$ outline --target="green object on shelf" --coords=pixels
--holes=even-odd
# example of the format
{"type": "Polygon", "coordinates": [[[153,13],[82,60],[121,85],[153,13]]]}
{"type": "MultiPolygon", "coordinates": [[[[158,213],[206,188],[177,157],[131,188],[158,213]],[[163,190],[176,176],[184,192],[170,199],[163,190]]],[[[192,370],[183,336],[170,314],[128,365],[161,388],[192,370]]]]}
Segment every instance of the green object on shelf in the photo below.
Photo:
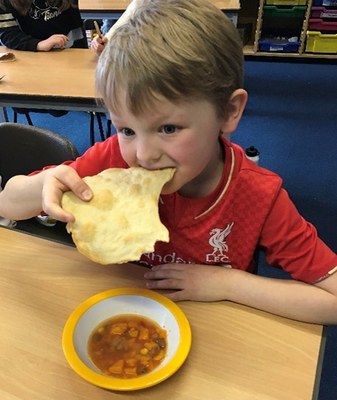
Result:
{"type": "Polygon", "coordinates": [[[266,5],[277,5],[292,6],[301,5],[305,5],[307,4],[307,0],[266,0],[266,5]]]}
{"type": "Polygon", "coordinates": [[[303,18],[305,14],[306,10],[306,6],[296,6],[284,8],[282,6],[282,8],[275,6],[264,6],[264,15],[265,17],[288,18],[303,18]]]}

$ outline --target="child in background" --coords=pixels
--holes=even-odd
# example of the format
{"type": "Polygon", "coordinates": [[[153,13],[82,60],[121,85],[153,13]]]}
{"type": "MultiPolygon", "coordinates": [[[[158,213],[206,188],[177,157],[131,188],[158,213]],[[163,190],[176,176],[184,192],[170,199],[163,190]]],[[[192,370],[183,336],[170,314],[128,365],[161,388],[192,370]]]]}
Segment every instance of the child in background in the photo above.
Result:
{"type": "Polygon", "coordinates": [[[66,222],[75,220],[73,216],[63,210],[60,205],[62,194],[69,189],[86,202],[93,195],[81,177],[97,174],[110,167],[127,168],[135,165],[152,170],[172,167],[176,169],[175,175],[163,188],[159,210],[162,221],[170,232],[170,243],[157,242],[153,253],[143,254],[140,261],[151,268],[144,275],[148,289],[168,289],[167,296],[175,301],[185,300],[208,301],[229,300],[290,318],[314,323],[337,324],[337,255],[318,238],[315,228],[300,215],[282,187],[282,178],[247,159],[242,149],[223,137],[234,132],[239,123],[247,101],[247,93],[243,88],[243,57],[241,40],[231,21],[208,0],[142,0],[131,16],[113,32],[110,40],[99,58],[96,77],[97,90],[103,99],[117,130],[117,135],[91,147],[82,157],[59,166],[47,168],[33,175],[13,177],[0,194],[0,214],[10,219],[30,218],[42,210],[57,219],[66,222]],[[264,248],[269,263],[290,273],[293,279],[286,280],[263,277],[254,274],[254,253],[258,247],[264,248]]]}
{"type": "MultiPolygon", "coordinates": [[[[72,47],[77,48],[87,48],[88,45],[80,13],[78,7],[78,0],[0,0],[0,43],[8,48],[16,50],[33,51],[42,51],[47,52],[56,48],[60,49],[72,47]]],[[[14,111],[21,114],[25,114],[29,121],[29,112],[47,113],[57,117],[65,116],[69,111],[61,110],[50,110],[18,108],[13,108],[14,111]]]]}
{"type": "MultiPolygon", "coordinates": [[[[0,43],[11,49],[29,51],[42,51],[47,52],[56,48],[60,49],[72,47],[77,48],[88,48],[88,43],[86,38],[82,20],[78,7],[78,0],[73,0],[0,0],[0,43]]],[[[30,112],[45,113],[49,114],[55,117],[62,117],[69,112],[65,110],[51,110],[19,108],[15,107],[14,112],[26,115],[27,120],[30,121],[30,112]]],[[[47,226],[52,226],[56,224],[46,216],[38,216],[37,220],[41,223],[47,226]]]]}
{"type": "Polygon", "coordinates": [[[95,36],[91,42],[90,48],[99,56],[103,50],[105,46],[108,42],[112,35],[114,30],[124,23],[125,20],[126,22],[134,12],[138,6],[141,2],[141,0],[132,0],[128,7],[119,19],[115,22],[111,20],[103,20],[102,32],[104,36],[103,37],[95,36]]]}
{"type": "Polygon", "coordinates": [[[77,0],[0,0],[0,42],[5,46],[11,49],[31,51],[49,51],[55,48],[64,48],[69,47],[84,48],[88,47],[77,0]]]}

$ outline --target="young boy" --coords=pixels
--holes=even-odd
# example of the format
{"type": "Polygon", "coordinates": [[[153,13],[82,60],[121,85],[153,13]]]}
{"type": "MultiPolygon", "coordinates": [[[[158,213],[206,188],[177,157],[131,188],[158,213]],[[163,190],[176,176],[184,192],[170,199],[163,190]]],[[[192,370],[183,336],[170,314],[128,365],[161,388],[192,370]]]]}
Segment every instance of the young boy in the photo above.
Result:
{"type": "Polygon", "coordinates": [[[159,206],[161,219],[170,231],[170,243],[157,242],[154,253],[142,255],[141,262],[152,267],[145,273],[146,287],[153,289],[169,289],[167,296],[176,301],[183,300],[211,301],[229,300],[294,319],[316,323],[337,324],[337,256],[317,236],[315,228],[300,216],[282,186],[281,178],[269,171],[257,166],[246,158],[242,149],[226,140],[224,136],[234,132],[241,118],[247,99],[247,94],[243,87],[243,57],[240,39],[233,25],[219,10],[206,0],[143,0],[132,16],[116,29],[98,61],[96,80],[98,92],[105,102],[118,133],[113,137],[95,145],[76,161],[45,170],[32,176],[18,176],[11,179],[0,196],[0,214],[11,219],[22,219],[31,217],[43,210],[54,218],[66,222],[75,219],[59,207],[63,192],[71,190],[83,200],[89,200],[93,194],[80,177],[96,174],[107,168],[138,166],[152,170],[170,167],[176,168],[175,176],[164,186],[159,206]],[[293,279],[282,280],[258,276],[253,273],[254,252],[259,246],[265,249],[268,262],[289,272],[293,279]]]}

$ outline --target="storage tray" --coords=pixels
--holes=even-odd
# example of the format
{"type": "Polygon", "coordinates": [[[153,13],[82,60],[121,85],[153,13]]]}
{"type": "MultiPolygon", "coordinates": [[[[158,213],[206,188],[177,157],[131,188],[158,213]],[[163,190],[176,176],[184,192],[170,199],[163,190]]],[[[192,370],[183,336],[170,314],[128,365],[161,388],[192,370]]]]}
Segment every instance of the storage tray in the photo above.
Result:
{"type": "Polygon", "coordinates": [[[324,7],[312,7],[311,10],[311,18],[316,18],[333,19],[337,19],[337,8],[335,9],[331,9],[324,7]]]}
{"type": "Polygon", "coordinates": [[[307,0],[266,0],[266,5],[277,5],[292,6],[301,5],[305,5],[307,4],[307,0]]]}
{"type": "Polygon", "coordinates": [[[282,8],[275,6],[267,6],[269,5],[263,7],[264,13],[264,17],[279,18],[298,18],[303,19],[304,16],[306,11],[307,6],[296,6],[284,8],[282,8]]]}
{"type": "Polygon", "coordinates": [[[337,32],[337,20],[328,20],[330,21],[319,19],[321,18],[310,18],[309,21],[308,26],[309,30],[327,31],[332,32],[332,31],[337,32]]]}
{"type": "Polygon", "coordinates": [[[337,6],[337,0],[313,0],[313,4],[311,5],[316,6],[337,6]]]}
{"type": "Polygon", "coordinates": [[[324,34],[320,32],[316,31],[308,31],[307,34],[306,48],[306,52],[318,53],[322,53],[337,54],[337,34],[324,34]]]}
{"type": "Polygon", "coordinates": [[[291,52],[298,52],[300,44],[300,41],[290,41],[286,39],[270,38],[263,38],[259,40],[259,51],[272,52],[282,52],[286,53],[291,52]]]}

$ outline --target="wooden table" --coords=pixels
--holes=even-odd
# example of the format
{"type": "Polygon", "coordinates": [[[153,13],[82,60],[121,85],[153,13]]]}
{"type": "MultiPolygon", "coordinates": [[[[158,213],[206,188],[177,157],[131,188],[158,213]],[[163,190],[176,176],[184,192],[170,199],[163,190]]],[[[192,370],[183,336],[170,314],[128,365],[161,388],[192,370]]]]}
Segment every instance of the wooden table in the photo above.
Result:
{"type": "Polygon", "coordinates": [[[62,399],[81,400],[112,400],[121,398],[150,400],[203,400],[207,399],[250,400],[308,400],[316,397],[319,381],[321,360],[324,344],[323,327],[290,320],[228,302],[201,303],[195,302],[179,302],[190,322],[193,336],[191,352],[183,366],[169,379],[152,388],[123,394],[103,390],[88,383],[78,376],[68,365],[62,351],[61,340],[63,327],[69,315],[77,305],[97,292],[118,287],[144,287],[143,268],[135,265],[100,266],[84,258],[75,248],[1,227],[0,236],[0,398],[6,400],[58,400],[62,399]]]}
{"type": "Polygon", "coordinates": [[[59,109],[82,111],[104,111],[104,109],[96,104],[94,79],[97,57],[90,49],[67,49],[48,52],[33,52],[9,50],[5,47],[0,47],[0,52],[10,51],[16,55],[16,61],[0,63],[0,75],[6,75],[0,82],[0,107],[21,107],[49,109],[59,109]]]}
{"type": "MultiPolygon", "coordinates": [[[[128,6],[131,2],[131,0],[79,0],[79,7],[81,14],[83,18],[95,18],[99,19],[103,18],[118,19],[128,6]]],[[[218,7],[223,10],[228,10],[232,11],[240,9],[240,0],[210,0],[218,7]]]]}

